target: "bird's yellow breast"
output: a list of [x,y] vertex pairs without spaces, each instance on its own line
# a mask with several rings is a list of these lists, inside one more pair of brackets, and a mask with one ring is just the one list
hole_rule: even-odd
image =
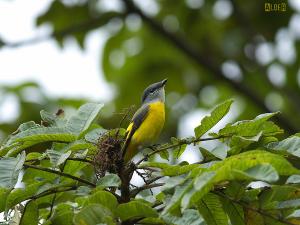
[[160,102],[156,102],[154,103],[150,103],[149,106],[149,111],[146,118],[145,119],[142,123],[140,127],[136,130],[133,136],[131,141],[140,144],[149,144],[155,141],[158,137],[164,125],[165,119],[165,110],[164,103]]

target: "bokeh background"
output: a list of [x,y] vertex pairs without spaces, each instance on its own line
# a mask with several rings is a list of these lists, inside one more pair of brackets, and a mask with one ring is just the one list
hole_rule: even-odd
[[[148,85],[168,77],[167,92],[167,119],[165,128],[160,141],[168,140],[172,136],[182,137],[191,135],[203,116],[216,104],[228,98],[234,98],[235,102],[230,113],[219,127],[227,122],[244,119],[251,119],[261,112],[282,111],[281,115],[277,117],[278,124],[285,129],[287,135],[298,131],[300,124],[300,66],[299,62],[300,44],[300,0],[279,1],[263,0],[133,0],[25,0],[0,0],[0,141],[16,129],[20,123],[31,120],[40,121],[39,111],[45,109],[54,113],[61,107],[68,113],[86,101],[102,102],[106,104],[99,122],[106,128],[118,127],[123,113],[132,105],[139,106],[142,91]],[[265,3],[279,3],[285,10],[269,12],[265,10]],[[188,152],[181,157],[187,157]]]

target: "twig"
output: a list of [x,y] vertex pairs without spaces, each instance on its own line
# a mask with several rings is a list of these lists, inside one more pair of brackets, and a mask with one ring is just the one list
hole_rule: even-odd
[[[93,161],[92,161],[88,159],[80,158],[76,158],[70,157],[65,160],[77,161],[84,162],[88,163],[93,164]],[[46,158],[38,159],[31,159],[24,161],[27,162],[37,162],[42,160],[49,159],[49,157],[44,157]]]
[[139,176],[143,179],[144,183],[147,183],[147,181],[143,174],[137,170],[134,171],[139,175],[137,176]]
[[78,181],[82,183],[84,183],[93,187],[97,187],[95,186],[97,185],[91,182],[75,176],[62,172],[55,170],[53,170],[51,169],[38,166],[36,166],[28,164],[24,164],[24,167],[27,168],[37,169],[38,170],[51,173],[66,177],[67,177],[74,180]]
[[150,184],[164,177],[165,176],[158,176],[156,177],[155,177],[146,181],[146,184]]
[[[50,211],[47,217],[47,221],[48,220],[51,218],[53,211],[53,209],[57,195],[56,192],[53,197],[51,202]],[[67,162],[68,161],[64,161],[61,171],[62,172],[64,172],[65,166]],[[60,176],[59,175],[59,180],[61,180],[60,178],[62,177]]]
[[48,213],[47,220],[49,220],[50,219],[53,212],[54,205],[56,198],[56,197],[57,196],[55,192],[54,195],[51,201],[50,210],[49,215]]
[[223,198],[227,199],[232,202],[238,204],[244,208],[258,213],[264,216],[268,217],[272,219],[280,222],[283,223],[290,225],[295,225],[295,224],[285,219],[278,217],[272,215],[263,210],[258,208],[254,208],[250,206],[249,207],[249,203],[237,200],[230,197],[219,191],[213,191],[211,192]]
[[136,163],[136,167],[137,166],[141,163],[146,160],[151,156],[155,154],[169,149],[178,147],[182,145],[187,144],[187,145],[203,141],[207,141],[220,139],[222,138],[226,138],[229,136],[217,136],[219,137],[205,138],[201,138],[183,139],[179,140],[179,143],[169,145],[164,147],[158,148],[155,150],[146,155],[140,160]]
[[130,196],[133,197],[134,197],[139,193],[144,190],[145,190],[157,187],[163,186],[166,183],[154,183],[150,184],[146,184],[131,191]]
[[34,195],[28,198],[29,199],[30,199],[26,204],[24,208],[20,222],[20,224],[22,224],[22,220],[24,215],[25,215],[26,210],[30,202],[39,198],[44,197],[48,195],[54,194],[56,195],[57,193],[64,192],[68,191],[75,190],[79,187],[77,186],[73,186],[69,187],[65,189],[61,189],[61,190],[56,187],[54,188],[49,189],[37,195]]

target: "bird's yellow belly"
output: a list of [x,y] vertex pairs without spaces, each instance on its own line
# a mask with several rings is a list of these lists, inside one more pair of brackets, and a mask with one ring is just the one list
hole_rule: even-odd
[[143,145],[150,144],[157,140],[158,136],[159,136],[164,125],[165,119],[165,110],[164,103],[160,102],[155,102],[157,103],[153,103],[149,104],[149,111],[147,116],[138,129],[137,129],[132,137],[131,142],[132,142],[138,145]]

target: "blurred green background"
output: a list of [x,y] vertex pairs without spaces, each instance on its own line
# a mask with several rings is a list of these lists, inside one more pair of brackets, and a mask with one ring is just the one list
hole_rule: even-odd
[[[190,134],[188,122],[196,126],[205,112],[216,104],[228,98],[235,98],[235,104],[229,120],[250,119],[260,113],[280,110],[282,113],[277,119],[278,124],[286,130],[286,134],[297,132],[300,122],[300,72],[299,68],[300,36],[300,0],[285,1],[257,0],[143,0],[63,0],[59,1],[50,1],[45,11],[41,11],[35,19],[36,29],[46,25],[51,27],[52,31],[40,36],[14,42],[1,37],[0,44],[0,55],[7,49],[17,50],[23,46],[35,45],[53,38],[63,50],[67,39],[74,39],[84,54],[87,35],[96,30],[100,30],[99,39],[105,37],[104,46],[96,50],[101,54],[98,70],[103,71],[105,82],[109,82],[112,93],[112,100],[107,102],[100,123],[107,128],[118,127],[122,114],[132,105],[139,106],[142,91],[148,85],[168,77],[167,92],[167,120],[162,139],[166,139],[172,136]],[[31,120],[40,121],[39,110],[45,109],[54,113],[58,108],[69,109],[92,99],[84,98],[57,97],[47,95],[37,81],[12,85],[0,84],[0,107],[4,115],[6,105],[2,104],[5,95],[11,94],[17,98],[19,114],[18,118],[8,121],[0,120],[0,140],[15,130],[20,123]],[[30,102],[23,92],[27,88],[35,89],[34,95],[38,101]],[[274,10],[280,3],[281,11],[265,11],[266,2]],[[61,74],[68,77],[72,81],[72,74]],[[75,87],[80,94],[80,85]],[[82,81],[84,81],[86,75],[82,73]],[[10,67],[19,66],[17,62]],[[185,119],[190,116],[191,120]]]

